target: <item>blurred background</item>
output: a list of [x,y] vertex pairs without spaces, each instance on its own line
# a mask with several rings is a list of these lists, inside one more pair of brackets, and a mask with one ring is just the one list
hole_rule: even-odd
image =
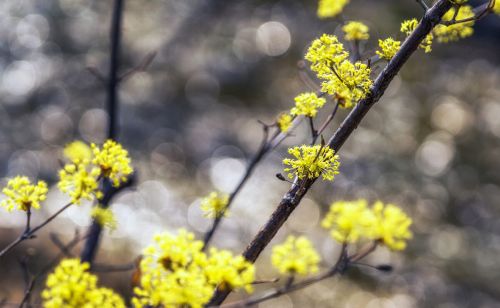
[[[414,238],[404,253],[393,253],[381,247],[365,261],[371,265],[392,264],[394,272],[386,274],[367,268],[352,269],[345,275],[259,305],[265,307],[489,307],[500,305],[500,301],[500,153],[500,16],[489,16],[477,23],[474,36],[456,43],[434,45],[432,53],[416,52],[341,151],[341,174],[332,182],[318,182],[271,244],[279,243],[289,234],[306,234],[322,255],[324,268],[335,261],[340,248],[318,224],[330,204],[335,200],[364,198],[399,204],[414,220]],[[339,20],[319,20],[316,16],[317,1],[214,0],[154,1],[127,1],[124,22],[121,68],[122,73],[136,66],[154,51],[156,56],[146,71],[134,73],[120,85],[119,141],[130,151],[138,176],[136,186],[115,197],[112,207],[120,224],[114,232],[105,231],[96,262],[116,265],[132,263],[156,232],[185,228],[201,236],[211,223],[199,211],[200,198],[213,190],[231,192],[243,174],[246,162],[259,146],[262,132],[258,119],[270,124],[280,112],[290,109],[297,93],[310,90],[301,77],[300,62],[310,42],[323,33],[341,34]],[[76,139],[102,144],[106,135],[105,87],[95,72],[107,76],[109,42],[108,38],[112,1],[54,0],[4,0],[0,2],[0,176],[3,187],[7,178],[20,174],[49,182],[52,188],[43,208],[33,214],[34,223],[41,222],[68,200],[55,189],[63,146]],[[266,220],[290,185],[275,179],[288,146],[303,144],[310,134],[304,122],[297,131],[265,159],[235,201],[229,218],[224,220],[212,244],[240,253]],[[38,235],[38,239],[25,242],[0,261],[0,299],[12,303],[22,299],[25,286],[21,261],[26,261],[31,272],[36,273],[60,251],[49,238],[52,232],[68,242],[78,228],[82,233],[90,223],[88,203],[68,210]],[[344,20],[359,20],[369,25],[371,38],[362,48],[365,56],[372,55],[379,39],[389,36],[404,39],[398,28],[403,19],[422,17],[422,10],[415,1],[384,1],[352,1],[343,14]],[[0,247],[4,247],[23,231],[25,216],[0,210]],[[102,284],[130,297],[131,271],[98,273]],[[278,277],[278,272],[270,267],[270,249],[266,249],[257,263],[259,279]],[[341,110],[325,134],[326,140],[349,111]],[[34,292],[34,303],[45,282],[42,278]],[[331,102],[319,118],[324,118],[334,108]],[[226,302],[245,297],[245,293],[236,293]],[[255,296],[273,285],[258,286]],[[72,251],[77,257],[81,249],[80,245]]]

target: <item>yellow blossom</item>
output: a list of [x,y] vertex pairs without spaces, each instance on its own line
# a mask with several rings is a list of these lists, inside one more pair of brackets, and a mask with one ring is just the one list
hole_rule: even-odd
[[493,12],[500,15],[500,0],[495,0],[495,2],[493,8]]
[[69,159],[71,162],[75,163],[79,163],[85,161],[90,161],[92,158],[92,151],[90,147],[85,143],[81,141],[75,141],[71,143],[67,145],[66,145],[63,152],[65,157]]
[[370,237],[381,242],[391,249],[396,250],[401,250],[405,249],[407,240],[412,238],[412,234],[409,228],[412,223],[412,221],[401,209],[394,205],[390,204],[385,205],[379,201],[373,205],[373,211],[375,218],[372,231],[373,233]]
[[[418,23],[417,19],[413,18],[414,19],[403,21],[401,25],[401,32],[405,33],[408,36],[415,30],[418,25]],[[424,49],[425,53],[428,53],[432,51],[433,36],[431,32],[430,34],[427,35],[419,46],[420,48]]]
[[109,208],[103,208],[99,206],[96,206],[92,208],[91,212],[91,216],[100,226],[104,228],[105,227],[109,228],[111,230],[115,230],[117,227],[117,222],[115,217],[111,209]]
[[303,115],[311,118],[316,116],[318,109],[322,107],[326,101],[323,97],[318,97],[315,93],[309,92],[307,93],[303,93],[295,97],[295,106],[291,110],[291,114],[295,116],[299,115]]
[[319,18],[325,18],[334,17],[341,13],[346,5],[349,3],[349,0],[319,0],[317,14]]
[[365,98],[370,91],[372,81],[370,78],[371,71],[367,64],[360,62],[353,63],[348,60],[349,55],[344,49],[343,44],[339,42],[336,36],[323,34],[320,38],[313,41],[306,54],[305,59],[311,62],[311,70],[317,73],[318,78],[323,79],[321,90],[335,97],[343,108],[349,108],[355,105],[361,99]]
[[97,285],[98,280],[96,276],[88,272],[90,265],[87,263],[81,263],[79,259],[64,259],[47,278],[46,287],[41,294],[43,301],[43,307],[48,308],[58,308],[62,307],[73,308],[117,308],[126,307],[121,297],[108,288],[99,288]]
[[288,132],[292,125],[293,118],[290,114],[286,113],[284,113],[280,115],[277,120],[277,124],[281,132],[285,133]]
[[164,233],[155,236],[153,245],[149,246],[144,250],[140,265],[140,271],[139,286],[134,289],[135,295],[131,303],[136,307],[152,306],[156,307],[175,308],[183,306],[196,307],[203,307],[210,299],[216,286],[223,284],[229,288],[250,287],[249,285],[253,280],[254,268],[240,257],[233,257],[229,252],[212,249],[209,257],[202,251],[203,243],[195,239],[194,235],[181,229],[177,236]]
[[320,260],[319,254],[317,253],[312,244],[308,239],[302,236],[297,238],[293,236],[289,236],[283,244],[274,246],[272,252],[271,260],[274,267],[278,269],[281,274],[298,274],[302,275],[311,274],[318,272],[318,264]]
[[125,182],[127,178],[133,171],[128,153],[121,145],[112,140],[107,140],[101,149],[94,144],[91,144],[94,158],[93,157],[92,163],[98,166],[101,170],[101,175],[110,179],[114,186],[118,187],[121,182]]
[[7,198],[0,203],[0,206],[6,208],[9,212],[13,210],[17,207],[18,210],[27,211],[32,208],[39,209],[40,207],[40,202],[45,200],[48,191],[47,184],[43,181],[38,181],[36,185],[32,184],[28,178],[24,176],[17,176],[8,180],[7,186],[2,191]]
[[377,50],[376,53],[378,55],[382,58],[388,61],[392,59],[397,52],[398,52],[400,48],[401,42],[393,39],[389,37],[388,39],[382,40],[379,39],[379,44],[380,50]]
[[324,228],[329,229],[332,238],[341,243],[354,243],[360,240],[359,239],[368,237],[374,222],[374,217],[367,205],[367,201],[361,199],[356,201],[340,201],[336,202],[331,205],[328,213],[323,220],[321,224]]
[[229,195],[217,192],[211,192],[210,194],[201,200],[201,208],[204,212],[206,217],[213,218],[219,217],[223,215],[226,216],[228,215],[228,211],[225,211],[229,200]]
[[338,155],[335,155],[335,151],[327,146],[322,146],[318,145],[312,146],[303,145],[300,147],[295,147],[288,150],[289,154],[293,155],[295,159],[287,158],[283,160],[283,165],[289,165],[290,167],[285,168],[284,171],[288,173],[288,177],[292,180],[295,175],[300,179],[308,178],[309,179],[317,178],[321,175],[323,179],[333,181],[335,175],[339,173],[338,171],[340,164]]
[[[462,22],[454,24],[448,26],[440,24],[433,29],[433,33],[438,42],[442,43],[446,43],[468,37],[473,34],[473,29],[474,21],[467,22]],[[458,21],[469,18],[474,17],[474,13],[471,6],[467,5],[463,5],[458,7],[458,8],[453,7],[443,16],[442,21],[446,22],[452,20],[455,15],[457,8],[459,12],[456,15],[456,20]]]
[[349,41],[360,40],[365,40],[369,39],[369,28],[364,23],[355,21],[351,21],[342,27],[342,29],[345,35],[345,39]]
[[254,265],[249,262],[240,255],[235,257],[230,251],[224,250],[218,250],[215,248],[211,248],[209,257],[206,264],[203,269],[208,279],[209,283],[220,286],[222,288],[236,289],[237,288],[244,288],[248,292],[253,292],[252,283],[255,279],[255,270]]
[[86,162],[66,164],[59,172],[59,178],[58,187],[63,193],[67,193],[71,198],[71,202],[79,205],[82,199],[86,199],[92,201],[95,197],[99,198],[103,195],[99,190],[98,179],[100,175],[100,169],[92,166]]
[[372,207],[368,207],[366,200],[361,199],[356,201],[339,201],[332,204],[328,213],[321,223],[323,227],[330,230],[331,236],[336,240],[342,243],[355,243],[362,239],[373,240],[385,245],[393,250],[403,250],[406,246],[406,241],[413,236],[409,228],[412,222],[410,218],[400,209],[394,205],[390,204],[385,205],[379,201],[375,203]]

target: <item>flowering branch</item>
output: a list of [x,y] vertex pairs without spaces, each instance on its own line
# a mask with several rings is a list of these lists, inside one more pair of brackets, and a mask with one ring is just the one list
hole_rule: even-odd
[[[439,0],[426,13],[416,28],[409,36],[402,45],[400,49],[379,75],[375,81],[367,97],[360,101],[349,114],[328,142],[328,146],[333,149],[337,153],[348,138],[374,104],[379,101],[392,80],[409,58],[435,26],[439,23],[443,15],[452,7],[452,3],[448,0]],[[280,202],[278,206],[269,219],[247,247],[243,253],[244,257],[251,262],[255,262],[259,255],[269,243],[300,202],[303,197],[316,180],[306,178],[299,181],[299,185],[293,185]],[[217,289],[208,305],[220,305],[225,299],[231,290],[225,290]]]
[[[118,127],[118,87],[120,82],[120,78],[118,74],[121,37],[121,29],[125,0],[115,0],[114,2],[110,33],[110,39],[111,43],[110,56],[109,77],[107,81],[107,101],[108,121],[108,139],[116,140]],[[81,261],[92,263],[97,251],[102,228],[97,221],[94,220],[91,225],[88,238],[84,246],[81,256]],[[102,208],[107,208],[111,199],[117,190],[112,187],[111,183],[107,180],[103,180],[105,199],[102,203]],[[153,55],[150,60],[146,60],[145,68],[152,59]]]

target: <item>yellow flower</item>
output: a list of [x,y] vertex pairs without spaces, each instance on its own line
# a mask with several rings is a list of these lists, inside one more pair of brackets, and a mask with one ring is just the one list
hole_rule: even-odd
[[311,70],[317,73],[318,78],[323,80],[321,90],[337,98],[342,108],[349,108],[353,106],[361,99],[365,98],[370,91],[372,81],[370,78],[371,70],[367,65],[361,62],[352,63],[348,59],[349,55],[344,49],[343,44],[341,44],[336,36],[323,34],[320,38],[313,41],[306,54],[305,59],[311,62]]
[[[442,43],[446,43],[468,37],[473,34],[473,29],[474,21],[459,23],[448,26],[440,24],[433,29],[433,33],[438,42]],[[467,5],[462,6],[458,7],[458,12],[456,16],[456,20],[461,20],[469,18],[474,17],[474,13],[471,6]],[[452,7],[442,18],[443,21],[451,21],[454,16],[456,12],[456,8]]]
[[100,175],[100,169],[96,167],[92,167],[87,161],[76,164],[73,163],[67,164],[59,172],[59,178],[58,187],[63,193],[67,193],[71,198],[71,202],[79,205],[82,199],[86,199],[92,201],[94,197],[101,198],[102,194],[99,189],[98,179]]
[[217,192],[211,192],[208,196],[202,199],[201,204],[201,209],[205,212],[205,216],[211,218],[221,217],[222,215],[227,216],[229,211],[225,211],[229,200],[229,195]]
[[154,244],[144,250],[140,266],[141,273],[139,286],[134,289],[135,296],[132,300],[134,307],[142,307],[147,306],[173,308],[185,306],[194,307],[201,307],[209,301],[216,286],[224,284],[227,288],[235,288],[244,287],[251,290],[250,284],[253,280],[254,268],[240,256],[234,257],[227,251],[219,251],[212,249],[209,257],[202,251],[203,243],[195,239],[194,235],[181,229],[177,236],[173,236],[167,233],[159,234],[154,237]]
[[308,93],[303,93],[295,97],[295,107],[291,108],[291,113],[293,116],[302,115],[309,117],[315,117],[319,108],[320,108],[326,103],[325,99],[321,97],[317,97],[315,93],[310,92]]
[[71,162],[78,163],[85,161],[90,161],[92,158],[92,151],[90,147],[88,145],[81,141],[75,141],[65,146],[63,153],[65,157],[69,159]]
[[335,151],[327,146],[319,146],[321,145],[309,146],[303,145],[300,147],[295,147],[288,150],[289,154],[293,155],[295,159],[287,158],[283,160],[283,165],[289,165],[290,167],[283,170],[288,173],[288,177],[292,180],[295,175],[300,179],[308,178],[309,179],[317,178],[321,175],[323,179],[333,181],[335,175],[339,173],[338,171],[340,164],[338,160],[339,156],[335,155]]
[[106,227],[114,231],[117,227],[117,222],[115,217],[111,209],[109,208],[103,208],[99,206],[96,206],[92,208],[91,212],[91,216],[102,228]]
[[328,213],[321,223],[323,227],[330,230],[331,236],[336,240],[342,243],[355,243],[362,239],[378,241],[393,250],[403,250],[406,246],[406,241],[413,236],[409,228],[412,222],[410,218],[399,208],[391,204],[385,205],[379,201],[369,208],[366,200],[361,199],[356,201],[339,201],[332,204]]
[[341,13],[346,5],[349,3],[349,0],[319,0],[317,14],[319,18],[325,18],[334,17]]
[[271,258],[273,266],[278,269],[281,274],[298,274],[302,275],[311,274],[318,272],[318,264],[320,260],[319,254],[316,251],[309,240],[302,236],[297,238],[293,236],[289,236],[283,244],[274,246],[272,250],[272,254]]
[[255,279],[255,270],[254,265],[249,262],[240,255],[235,257],[230,251],[224,250],[218,250],[215,248],[211,248],[209,257],[207,263],[204,267],[204,271],[209,283],[213,285],[218,285],[224,288],[234,289],[239,288],[244,288],[248,292],[253,292],[252,283]]
[[5,207],[10,212],[17,206],[17,210],[27,211],[32,208],[39,209],[40,207],[40,202],[45,200],[48,191],[47,184],[43,181],[38,181],[37,185],[32,185],[29,179],[24,176],[17,176],[8,180],[7,186],[2,191],[8,198],[4,200],[0,203],[0,206]]
[[500,14],[500,0],[495,0],[495,2],[493,8],[493,12],[497,14]]
[[[418,25],[418,20],[414,18],[410,20],[405,20],[401,25],[401,32],[405,33],[408,36],[413,32]],[[427,35],[419,46],[420,48],[424,49],[425,53],[428,53],[432,51],[433,36],[431,32],[430,34]]]
[[121,182],[125,182],[127,178],[133,171],[128,153],[121,145],[112,140],[107,140],[101,149],[94,144],[91,145],[94,157],[92,163],[98,166],[101,170],[101,175],[110,179],[115,187],[119,186]]
[[399,51],[401,43],[400,41],[397,41],[389,37],[388,39],[382,40],[379,39],[379,43],[380,51],[378,50],[377,49],[376,54],[380,56],[382,58],[388,61],[392,59],[397,52]]
[[98,308],[102,307],[111,308],[117,308],[126,307],[121,297],[108,288],[100,288],[96,285],[98,280],[96,276],[88,272],[90,265],[87,263],[81,263],[79,259],[64,259],[47,278],[46,287],[42,292],[43,307],[50,308],[58,308],[62,307],[73,308]]
[[412,223],[412,221],[401,209],[394,205],[390,204],[385,205],[379,201],[373,205],[373,212],[376,219],[374,223],[371,237],[382,242],[384,244],[391,249],[396,250],[401,250],[405,249],[407,240],[412,238],[412,234],[409,228]]
[[281,132],[285,133],[288,132],[292,125],[293,118],[290,114],[286,113],[284,113],[280,115],[277,120],[277,124]]
[[345,39],[349,41],[360,40],[365,40],[369,39],[369,28],[364,23],[355,21],[351,21],[342,27],[342,29],[345,35]]
[[369,237],[374,221],[374,217],[371,211],[367,206],[367,201],[362,199],[355,201],[340,201],[336,202],[331,205],[328,213],[323,220],[321,224],[323,227],[330,230],[330,235],[337,241],[341,243],[355,243],[362,238]]

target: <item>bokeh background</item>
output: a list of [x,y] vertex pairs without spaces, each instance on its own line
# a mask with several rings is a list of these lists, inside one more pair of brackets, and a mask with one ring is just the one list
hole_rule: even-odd
[[[333,183],[318,181],[272,243],[279,243],[289,234],[304,234],[312,239],[326,266],[333,264],[340,249],[318,224],[331,202],[343,199],[367,198],[398,204],[414,218],[414,238],[404,253],[393,253],[381,247],[365,261],[371,265],[392,264],[395,270],[387,275],[368,268],[352,269],[348,274],[260,305],[266,307],[492,307],[500,304],[500,141],[500,16],[488,16],[475,25],[475,35],[458,43],[435,45],[432,54],[417,51],[343,148],[341,173]],[[148,70],[134,74],[120,85],[119,139],[130,151],[138,176],[137,185],[114,198],[113,209],[119,222],[118,230],[105,233],[96,262],[117,265],[133,262],[154,233],[185,228],[201,236],[210,223],[199,210],[200,198],[214,189],[231,192],[243,173],[246,161],[258,147],[262,133],[258,119],[270,124],[279,113],[290,108],[297,93],[310,90],[301,77],[300,62],[310,41],[324,33],[340,34],[339,20],[320,20],[315,16],[317,1],[129,0],[125,6],[121,73],[139,64],[150,53],[157,52]],[[42,221],[67,201],[55,188],[63,146],[73,140],[102,143],[106,135],[105,87],[95,73],[107,74],[111,1],[55,0],[4,0],[0,2],[0,177],[4,186],[6,178],[20,174],[48,181],[53,186],[42,209],[33,214],[34,223]],[[212,244],[240,252],[270,215],[290,185],[275,178],[288,146],[305,143],[309,131],[305,124],[265,159],[235,201],[230,217],[223,222]],[[65,212],[34,240],[25,242],[0,261],[0,299],[13,304],[22,297],[25,286],[21,261],[26,261],[31,272],[36,273],[59,251],[49,238],[51,232],[68,242],[77,228],[83,232],[90,223],[88,203]],[[385,1],[352,1],[343,14],[345,20],[360,20],[371,27],[371,39],[362,46],[365,56],[374,53],[378,39],[391,36],[403,39],[398,26],[403,19],[422,16],[422,11],[415,1]],[[22,231],[25,222],[23,214],[0,211],[0,247],[4,247]],[[130,271],[99,273],[101,283],[130,297]],[[258,261],[258,278],[273,278],[279,275],[271,267],[267,248]],[[324,136],[329,137],[348,111],[342,110]],[[35,289],[34,303],[44,283],[43,278]],[[334,106],[330,103],[320,117],[325,117]],[[256,295],[272,285],[258,286]],[[231,296],[232,300],[246,296],[240,292]],[[79,255],[80,245],[72,253]]]

